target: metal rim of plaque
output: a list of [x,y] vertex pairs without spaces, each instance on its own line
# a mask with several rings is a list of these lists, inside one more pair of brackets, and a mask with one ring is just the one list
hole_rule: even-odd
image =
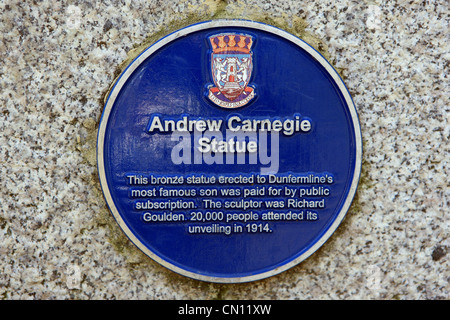
[[[116,81],[108,97],[99,126],[97,152],[98,173],[105,200],[117,223],[132,242],[149,257],[171,270],[188,277],[204,281],[223,283],[238,283],[258,280],[278,274],[296,265],[314,253],[332,235],[347,213],[357,189],[361,167],[362,145],[359,121],[353,101],[341,77],[324,57],[304,41],[281,29],[262,23],[244,20],[214,20],[195,24],[169,34],[150,46],[131,62]],[[200,154],[200,163],[183,162],[188,158],[174,160],[174,151],[163,150],[182,140],[187,131],[194,136],[193,153],[196,149],[194,130],[200,131],[200,137],[206,137],[205,125],[209,122],[226,126],[236,134],[243,132],[262,137],[264,126],[251,125],[265,122],[271,130],[272,147],[279,143],[277,171],[257,171],[258,166],[262,168],[262,157],[250,162],[253,147],[261,152],[262,144],[250,146],[252,138],[247,137],[244,161],[237,163],[237,150],[230,164],[221,162],[212,156],[231,151],[231,145],[222,145],[220,150],[203,145],[210,153]],[[164,130],[169,124],[183,131],[175,140]],[[219,191],[233,189],[238,193],[235,197],[215,196]],[[183,179],[177,186],[172,179]],[[239,137],[232,144],[237,148]]]

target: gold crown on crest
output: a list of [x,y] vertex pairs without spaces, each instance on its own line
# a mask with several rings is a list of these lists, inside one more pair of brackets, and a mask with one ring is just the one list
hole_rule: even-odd
[[213,49],[213,53],[244,53],[249,54],[251,50],[251,47],[253,43],[253,40],[251,36],[238,34],[221,34],[219,35],[214,35],[209,38]]

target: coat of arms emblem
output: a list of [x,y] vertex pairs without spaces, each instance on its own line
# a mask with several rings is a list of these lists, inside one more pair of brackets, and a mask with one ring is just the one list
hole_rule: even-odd
[[254,88],[248,86],[252,71],[253,66],[252,61],[252,53],[251,49],[253,42],[252,37],[248,35],[236,34],[220,34],[209,37],[212,48],[211,61],[211,71],[215,86],[209,87],[208,97],[212,102],[221,107],[226,108],[236,108],[244,106],[255,97]]

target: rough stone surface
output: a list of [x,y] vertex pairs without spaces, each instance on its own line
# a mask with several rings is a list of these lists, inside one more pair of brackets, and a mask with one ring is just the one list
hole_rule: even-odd
[[[331,1],[255,0],[223,1],[204,0],[38,1],[9,0],[0,2],[0,262],[0,297],[7,299],[366,299],[449,299],[449,131],[449,7],[447,1]],[[96,175],[95,140],[104,97],[130,51],[179,26],[218,17],[249,18],[276,24],[297,34],[319,49],[341,73],[354,99],[361,121],[364,150],[361,182],[354,202],[345,220],[327,243],[303,263],[279,275],[257,282],[233,285],[213,284],[185,278],[165,269],[145,256],[129,242],[111,216],[102,197]]]

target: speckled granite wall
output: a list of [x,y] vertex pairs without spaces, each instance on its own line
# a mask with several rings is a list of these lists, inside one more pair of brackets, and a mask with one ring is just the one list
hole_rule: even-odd
[[[30,1],[7,0],[0,3],[0,295],[4,299],[359,299],[449,299],[449,143],[449,9],[447,1],[310,1],[276,0],[203,1],[199,0],[145,1]],[[268,279],[246,284],[222,285],[190,280],[165,269],[149,259],[129,242],[110,215],[100,192],[95,163],[95,138],[105,95],[130,50],[173,29],[194,22],[218,17],[251,18],[276,24],[297,34],[319,49],[341,73],[354,99],[360,117],[364,147],[362,178],[354,203],[344,221],[329,241],[310,258],[286,272]]]

